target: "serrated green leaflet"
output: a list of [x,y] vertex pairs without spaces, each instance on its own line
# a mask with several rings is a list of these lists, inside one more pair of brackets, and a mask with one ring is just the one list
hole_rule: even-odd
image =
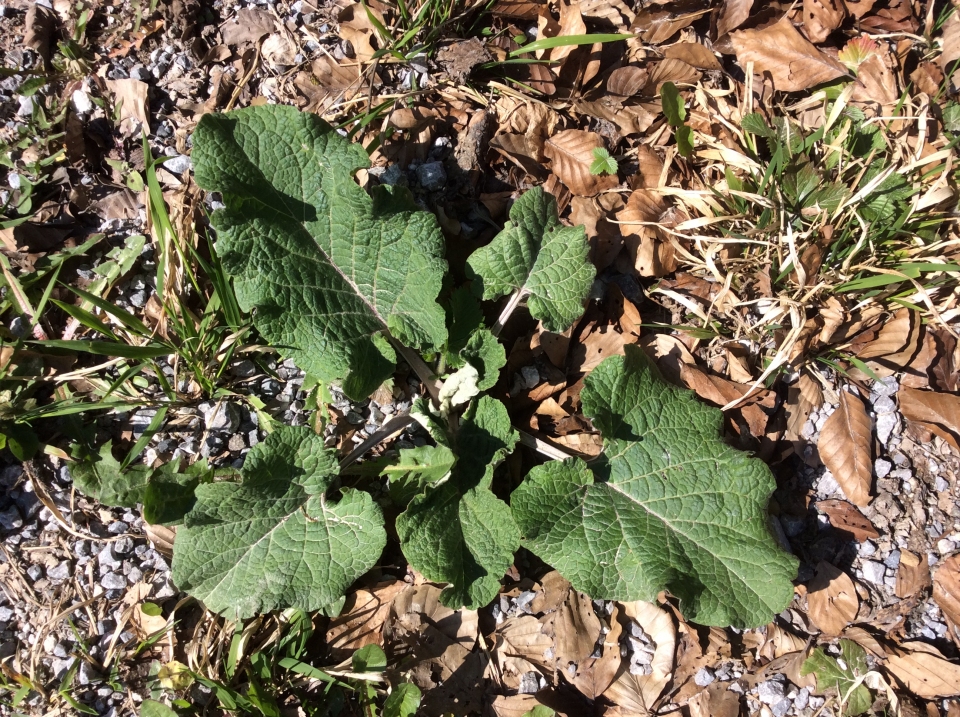
[[840,643],[840,657],[843,661],[842,666],[837,658],[827,655],[822,647],[816,648],[802,664],[800,672],[802,676],[814,673],[816,677],[818,692],[835,691],[844,704],[843,714],[852,717],[859,715],[869,710],[873,703],[873,698],[868,688],[862,684],[854,686],[858,679],[869,671],[865,650],[852,640],[842,639]]
[[356,399],[364,398],[392,373],[394,358],[385,338],[387,333],[406,346],[423,349],[439,348],[446,340],[444,313],[436,302],[445,268],[442,237],[434,215],[418,210],[406,192],[381,186],[368,195],[356,183],[353,174],[370,163],[362,147],[343,138],[317,116],[283,106],[252,107],[223,115],[205,115],[195,129],[193,158],[198,185],[222,193],[226,208],[213,213],[212,221],[219,235],[217,246],[224,268],[233,277],[238,301],[244,310],[256,309],[254,323],[267,340],[294,358],[304,370],[326,381],[343,381],[344,392]]
[[580,590],[596,599],[651,600],[664,588],[681,599],[681,607],[690,619],[700,624],[754,626],[763,624],[791,602],[797,560],[777,547],[767,527],[766,503],[776,484],[765,463],[728,446],[721,439],[722,412],[698,402],[694,394],[665,383],[638,346],[626,346],[626,357],[609,357],[587,377],[581,398],[583,409],[603,435],[605,450],[593,473],[581,459],[536,466],[510,499],[526,547],[556,568]]
[[464,606],[474,609],[487,604],[497,595],[500,579],[512,563],[514,554],[520,543],[518,530],[507,506],[494,495],[490,488],[495,465],[512,450],[518,439],[503,404],[484,395],[470,407],[455,438],[455,452],[461,457],[447,480],[416,497],[405,512],[397,518],[397,530],[405,556],[427,579],[451,584],[441,593],[441,601],[452,608]]
[[493,388],[499,378],[499,372],[506,364],[506,354],[503,346],[493,334],[488,329],[479,329],[470,339],[460,353],[460,357],[476,368],[479,374],[477,386],[481,392]]
[[589,248],[583,227],[565,227],[559,221],[555,198],[537,186],[520,197],[510,210],[510,220],[490,244],[474,252],[467,261],[468,273],[480,283],[484,300],[492,300],[517,292],[527,296],[531,314],[542,321],[547,330],[561,332],[580,316],[595,275],[595,268],[587,259]]
[[442,446],[425,446],[400,450],[398,459],[383,468],[380,474],[388,478],[388,487],[391,499],[399,506],[405,506],[428,486],[437,482],[449,473],[457,458],[450,449]]
[[173,582],[204,602],[207,608],[237,620],[279,608],[294,607],[309,611],[329,608],[342,598],[345,589],[374,565],[379,558],[386,541],[381,510],[367,493],[344,489],[338,502],[325,494],[338,474],[336,452],[323,446],[323,439],[305,427],[278,426],[263,442],[255,446],[247,456],[240,483],[224,482],[201,485],[196,492],[198,500],[176,535]]

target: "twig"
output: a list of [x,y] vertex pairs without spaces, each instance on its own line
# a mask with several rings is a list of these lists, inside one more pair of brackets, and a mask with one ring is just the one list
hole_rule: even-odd
[[575,452],[565,449],[546,442],[526,432],[519,431],[520,439],[521,444],[533,449],[542,455],[553,460],[565,460],[574,457],[582,457]]
[[413,416],[409,414],[402,414],[394,417],[378,430],[361,443],[344,458],[339,463],[341,471],[358,460],[368,451],[379,443],[400,431],[415,420]]

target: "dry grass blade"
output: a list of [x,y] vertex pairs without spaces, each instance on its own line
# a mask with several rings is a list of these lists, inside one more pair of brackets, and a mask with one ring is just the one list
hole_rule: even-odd
[[730,37],[739,63],[745,68],[752,62],[757,73],[764,74],[769,73],[776,90],[790,92],[802,90],[847,75],[848,71],[842,64],[820,51],[797,31],[788,17],[784,16],[779,22],[759,30],[745,30],[732,33]]
[[870,490],[872,479],[872,462],[871,457],[872,423],[861,400],[848,392],[840,391],[840,404],[823,426],[818,443],[820,457],[825,466],[829,469],[849,500],[861,507],[870,504]]

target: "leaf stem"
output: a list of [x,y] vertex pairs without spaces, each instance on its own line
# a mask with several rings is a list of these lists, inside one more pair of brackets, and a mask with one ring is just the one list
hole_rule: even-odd
[[440,381],[436,378],[436,374],[426,363],[416,350],[410,348],[405,346],[399,341],[390,336],[391,342],[396,350],[410,366],[420,379],[429,393],[435,406],[439,406],[439,397]]
[[521,444],[533,449],[542,455],[553,460],[565,460],[572,457],[580,457],[577,453],[559,447],[542,440],[530,434],[523,431],[518,431]]
[[415,420],[413,416],[408,413],[395,416],[378,430],[372,434],[345,457],[340,462],[339,467],[342,470],[354,463],[373,447],[394,434],[399,432],[404,428]]
[[506,304],[492,329],[493,335],[498,337],[513,312],[524,298],[528,295],[524,288],[520,288],[513,293]]

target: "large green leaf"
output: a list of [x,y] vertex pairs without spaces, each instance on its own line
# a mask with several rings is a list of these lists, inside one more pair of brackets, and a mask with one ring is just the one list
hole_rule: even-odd
[[326,494],[339,471],[335,451],[324,447],[322,439],[306,427],[278,426],[263,442],[254,447],[246,457],[241,483],[221,482],[198,486],[196,504],[177,533],[173,566],[173,582],[204,602],[209,609],[236,619],[291,606],[305,610],[331,609],[342,598],[344,590],[378,561],[386,541],[381,510],[367,493],[344,489],[338,502]]
[[237,297],[244,310],[256,309],[254,323],[266,339],[294,358],[305,371],[327,381],[342,381],[345,392],[353,398],[364,398],[391,374],[395,357],[384,336],[391,335],[406,346],[423,349],[439,348],[446,340],[444,312],[436,302],[445,268],[442,237],[434,215],[418,210],[405,190],[379,186],[368,196],[352,176],[370,163],[362,147],[347,140],[315,115],[284,106],[262,106],[202,117],[194,135],[193,158],[198,185],[222,193],[225,206],[211,217],[219,237],[217,248],[226,271],[234,278]]
[[405,556],[428,580],[450,583],[441,595],[441,601],[451,607],[465,606],[474,610],[492,601],[498,592],[500,579],[512,563],[514,554],[520,543],[520,535],[509,508],[490,491],[494,467],[516,444],[518,436],[502,403],[484,395],[463,415],[461,426],[455,437],[455,453],[460,457],[446,482],[430,487],[414,499],[397,521],[397,529]]
[[583,409],[604,436],[605,452],[592,471],[582,460],[555,462],[534,468],[511,498],[512,510],[529,549],[559,570],[576,588],[597,599],[652,600],[665,588],[680,599],[687,617],[703,625],[762,625],[791,602],[797,560],[778,548],[768,529],[766,506],[775,485],[770,469],[761,461],[728,446],[721,439],[722,413],[699,402],[693,393],[665,383],[639,347],[626,346],[626,357],[609,357],[587,377],[581,398]]
[[547,330],[561,332],[566,330],[581,314],[595,275],[595,268],[588,260],[589,247],[583,227],[565,227],[558,219],[556,200],[539,186],[528,191],[515,202],[510,211],[510,220],[490,244],[473,253],[467,261],[468,273],[481,282],[483,299],[492,300],[518,291],[528,297],[528,307],[535,318],[542,320]]

